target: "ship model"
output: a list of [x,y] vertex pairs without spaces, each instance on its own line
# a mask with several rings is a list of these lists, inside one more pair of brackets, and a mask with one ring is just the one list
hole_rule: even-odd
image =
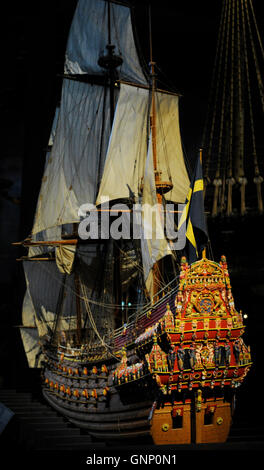
[[[23,325],[21,333],[29,365],[41,368],[43,395],[50,405],[77,426],[86,430],[95,440],[110,441],[125,439],[141,442],[145,437],[157,444],[179,444],[226,441],[230,428],[236,390],[241,385],[251,366],[250,348],[243,341],[244,326],[242,313],[236,310],[225,256],[218,263],[206,257],[206,230],[204,222],[202,165],[199,154],[194,175],[189,175],[183,154],[179,126],[178,95],[170,91],[158,89],[152,53],[148,75],[141,65],[133,33],[130,8],[122,2],[99,0],[79,0],[68,37],[60,107],[56,110],[32,232],[21,244],[29,250],[23,261],[27,287],[23,305]],[[186,226],[186,245],[177,249],[163,229],[164,207],[168,203],[173,217],[173,227],[179,235],[182,227]],[[159,232],[159,237],[129,237],[132,219],[138,229],[143,225],[148,228],[153,212],[156,218],[155,230]],[[136,208],[141,204],[154,209],[151,214],[143,208],[140,220]],[[105,218],[112,216],[110,235],[106,234]],[[119,238],[112,235],[122,222],[122,230]],[[205,236],[200,244],[196,236],[198,232]]]

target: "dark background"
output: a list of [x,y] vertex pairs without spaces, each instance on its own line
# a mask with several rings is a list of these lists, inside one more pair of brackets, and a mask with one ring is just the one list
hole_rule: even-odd
[[[58,74],[63,72],[64,54],[68,32],[76,3],[76,0],[40,0],[20,2],[16,1],[4,6],[1,13],[1,80],[0,101],[2,122],[1,126],[0,185],[0,286],[1,290],[0,341],[1,380],[3,385],[19,387],[22,381],[28,380],[26,373],[26,362],[21,343],[19,331],[14,326],[21,323],[21,307],[25,286],[21,263],[15,259],[25,253],[10,244],[14,241],[21,240],[30,233],[44,165],[45,149],[47,144],[55,107],[60,95],[60,80]],[[180,102],[181,129],[184,147],[190,161],[194,160],[200,145],[210,88],[222,0],[174,0],[161,2],[150,1],[152,8],[153,57],[162,73],[159,71],[160,87],[170,86],[183,95]],[[208,221],[212,246],[216,261],[220,259],[220,254],[227,254],[236,306],[248,314],[245,342],[251,345],[254,365],[240,393],[241,412],[247,420],[261,422],[263,410],[253,411],[253,402],[260,393],[262,357],[263,311],[264,282],[263,277],[263,217],[249,218],[226,220]],[[147,2],[138,0],[135,3],[135,18],[140,43],[145,60],[149,60],[147,12]],[[259,27],[263,38],[264,1],[253,1]]]

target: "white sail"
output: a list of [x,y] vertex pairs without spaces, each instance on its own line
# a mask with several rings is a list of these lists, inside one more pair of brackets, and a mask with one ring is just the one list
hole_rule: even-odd
[[[36,233],[32,236],[32,241],[42,241],[57,240],[61,239],[61,227],[57,226],[44,231]],[[57,105],[54,116],[51,130],[48,144],[48,148],[46,154],[45,169],[46,169],[51,154],[51,150],[54,143],[57,128],[59,113],[60,108]],[[31,246],[28,251],[28,256],[31,257],[37,256],[43,254],[43,253],[51,250],[51,248],[47,246]]]
[[171,178],[173,189],[164,195],[166,199],[178,203],[185,203],[186,198],[189,188],[190,183],[183,155],[180,131],[179,118],[179,96],[158,92],[155,94],[156,100],[156,125],[157,163],[157,167],[161,172],[161,181],[167,181]]
[[39,337],[37,328],[20,327],[20,331],[22,340],[28,364],[30,368],[39,367],[40,362],[43,357],[42,353],[41,355],[41,350],[39,342]]
[[152,267],[159,259],[172,254],[169,244],[166,239],[164,232],[164,218],[162,208],[160,204],[158,204],[155,184],[153,162],[152,143],[150,138],[150,141],[146,163],[142,201],[142,229],[141,245],[144,274],[145,281],[148,292],[151,293],[153,288],[153,282]]
[[[129,187],[137,197],[140,192],[144,170],[147,142],[147,137],[149,102],[149,90],[122,84],[115,115],[114,123],[107,154],[104,171],[96,204],[100,204],[100,199],[107,196],[111,200],[130,197]],[[159,92],[155,94],[156,99],[157,131],[156,141],[157,145],[157,166],[161,174],[161,181],[172,181],[173,189],[166,195],[166,199],[179,203],[184,203],[189,187],[189,179],[186,168],[183,155],[179,125],[178,96]]]
[[121,84],[121,87],[108,149],[103,175],[97,200],[98,205],[105,196],[111,200],[122,198],[129,198],[130,188],[137,196],[139,193],[144,173],[144,168],[147,150],[147,125],[149,101],[149,91],[145,89],[135,87]]
[[35,316],[35,311],[29,289],[27,277],[26,276],[27,287],[24,298],[23,302],[22,311],[22,322],[23,326],[30,327],[36,327]]
[[[57,126],[58,122],[59,112],[59,106],[57,106],[55,112],[54,116],[51,130],[49,139],[48,146],[51,147],[53,146],[56,133]],[[48,160],[49,156],[49,152],[47,152],[46,163]]]
[[[110,133],[109,110],[104,105],[105,98],[108,99],[108,91],[102,87],[65,79],[63,87],[62,97],[56,135],[50,157],[43,178],[35,216],[35,220],[32,233],[37,233],[52,227],[69,223],[79,222],[78,210],[81,205],[87,203],[94,203],[96,194],[100,168],[104,163],[106,148]],[[102,130],[104,130],[104,136],[101,140]]]
[[[108,19],[108,2],[104,0],[79,0],[70,30],[66,53],[65,68],[65,72],[73,74],[104,74],[103,70],[98,64],[99,57],[102,53],[106,53],[106,46],[109,42]],[[130,9],[126,6],[110,2],[110,12],[111,44],[115,45],[115,49],[114,53],[122,56],[123,62],[121,67],[118,71],[121,79],[132,81],[139,83],[147,83],[140,65],[134,41],[131,20]]]
[[[50,287],[54,281],[53,279],[47,286],[42,285],[38,292],[37,297],[36,296],[34,284],[30,275],[29,278],[31,282],[29,284],[27,275],[30,271],[33,266],[31,262],[27,267],[26,277],[27,285],[27,289],[24,297],[22,313],[22,321],[23,325],[20,329],[21,336],[29,367],[39,367],[39,365],[42,355],[40,355],[41,347],[41,338],[46,335],[50,335],[54,326],[55,318],[55,313],[47,309],[42,305],[40,292],[44,289],[44,296],[47,291],[44,287]],[[68,331],[70,323],[72,329],[76,327],[76,318],[68,317],[61,317],[60,322],[59,329]],[[35,307],[33,303],[30,291],[34,292]]]
[[[45,335],[49,332],[47,326],[48,323],[50,328],[52,328],[54,320],[54,313],[52,318],[48,318],[48,316],[43,311],[43,307],[41,310],[42,316],[36,313],[36,309],[33,302],[31,294],[31,289],[33,288],[33,284],[31,281],[31,277],[27,275],[30,271],[31,265],[30,263],[27,268],[27,272],[24,268],[25,274],[25,278],[27,286],[26,291],[24,297],[22,311],[22,322],[23,326],[22,329],[26,328],[28,333],[21,336],[25,340],[30,337],[30,345],[33,346],[33,338],[38,343],[41,336]],[[31,329],[35,333],[30,334]]]
[[25,352],[29,367],[36,367],[37,365],[36,357],[40,352],[39,333],[38,329],[36,325],[36,314],[30,293],[28,280],[26,275],[26,282],[27,286],[23,302],[22,311],[22,327],[20,327],[20,332]]

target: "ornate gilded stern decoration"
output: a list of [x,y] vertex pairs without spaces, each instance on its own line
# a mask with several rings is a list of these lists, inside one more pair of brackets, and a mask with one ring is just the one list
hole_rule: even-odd
[[244,331],[242,312],[236,311],[232,292],[226,259],[223,255],[219,264],[213,261],[204,258],[190,265],[186,262],[186,258],[182,257],[179,289],[175,301],[175,324],[174,333],[170,333],[171,346],[175,358],[173,379],[170,384],[179,390],[183,388],[204,387],[227,386],[236,387],[241,384],[251,365],[250,347],[246,346],[242,338]]
[[[174,316],[168,305],[165,315],[159,320],[159,324],[156,330],[160,335],[165,333],[170,349],[166,354],[159,348],[159,354],[165,363],[163,356],[167,355],[168,368],[157,369],[148,361],[149,369],[161,390],[163,394],[168,395],[174,390],[179,392],[183,389],[191,390],[195,388],[212,389],[218,387],[223,390],[227,387],[235,388],[241,385],[251,366],[250,347],[246,346],[242,338],[244,331],[242,312],[236,311],[232,292],[226,259],[223,255],[219,264],[213,261],[204,258],[188,266],[186,258],[182,257],[179,289],[175,301],[175,312]],[[157,341],[155,336],[155,347],[152,352],[157,355]]]
[[[219,264],[204,258],[190,265],[182,257],[179,288],[175,300],[175,314],[168,308],[156,330],[159,335],[159,349],[155,339],[151,353],[153,358],[148,367],[159,389],[158,403],[162,402],[162,406],[154,411],[152,422],[152,436],[156,444],[165,444],[179,442],[190,443],[193,438],[197,443],[208,442],[224,442],[227,438],[232,419],[233,399],[237,387],[241,385],[251,366],[250,347],[246,346],[242,338],[244,331],[242,312],[236,310],[232,293],[226,259],[223,255]],[[193,434],[190,416],[195,414],[195,434]],[[164,367],[166,354],[168,367]],[[166,335],[167,344],[163,339]]]
[[[205,318],[213,317],[218,318],[238,315],[235,310],[234,302],[231,290],[230,280],[226,262],[226,258],[222,256],[220,264],[218,264],[205,258],[196,262],[189,266],[184,257],[182,258],[179,291],[176,300],[176,315],[185,318],[189,317],[194,318],[200,317]],[[242,322],[241,316],[239,314],[239,322]]]

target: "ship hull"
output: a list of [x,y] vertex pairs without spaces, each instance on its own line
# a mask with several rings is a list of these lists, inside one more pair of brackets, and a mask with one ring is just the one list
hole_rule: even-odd
[[95,411],[85,408],[80,408],[77,404],[66,402],[45,388],[43,394],[45,399],[53,408],[80,429],[85,429],[90,436],[95,440],[106,442],[113,442],[119,440],[127,440],[137,442],[148,442],[158,445],[176,445],[196,443],[219,443],[227,441],[232,421],[232,404],[221,399],[213,400],[203,404],[198,412],[192,402],[179,404],[181,409],[180,419],[173,417],[173,407],[171,403],[167,403],[162,407],[155,410],[150,420],[150,414],[152,406],[152,401],[146,401],[123,405],[117,392],[116,406],[111,406],[106,409],[100,408]]
[[79,428],[86,429],[90,436],[99,441],[113,441],[121,439],[146,439],[150,440],[151,436],[150,427],[150,423],[148,419],[149,413],[153,402],[144,402],[136,404],[136,406],[130,405],[120,405],[106,411],[103,410],[94,412],[91,410],[80,410],[64,403],[48,391],[44,389],[43,394],[45,398],[52,407]]
[[[152,442],[151,433],[150,413],[155,399],[156,387],[150,374],[128,382],[122,381],[122,386],[114,385],[113,380],[113,372],[119,364],[116,360],[105,361],[103,365],[105,372],[101,371],[102,363],[97,363],[92,369],[87,363],[87,370],[83,364],[67,360],[56,359],[54,355],[46,356],[46,362],[43,372],[43,393],[44,397],[52,407],[76,426],[85,430],[95,440],[103,442],[110,442],[122,439],[129,440],[129,442],[136,441]],[[128,359],[132,361],[136,354],[132,350],[128,352]],[[88,374],[82,372],[88,370]],[[78,390],[78,396],[76,396],[76,390]]]

